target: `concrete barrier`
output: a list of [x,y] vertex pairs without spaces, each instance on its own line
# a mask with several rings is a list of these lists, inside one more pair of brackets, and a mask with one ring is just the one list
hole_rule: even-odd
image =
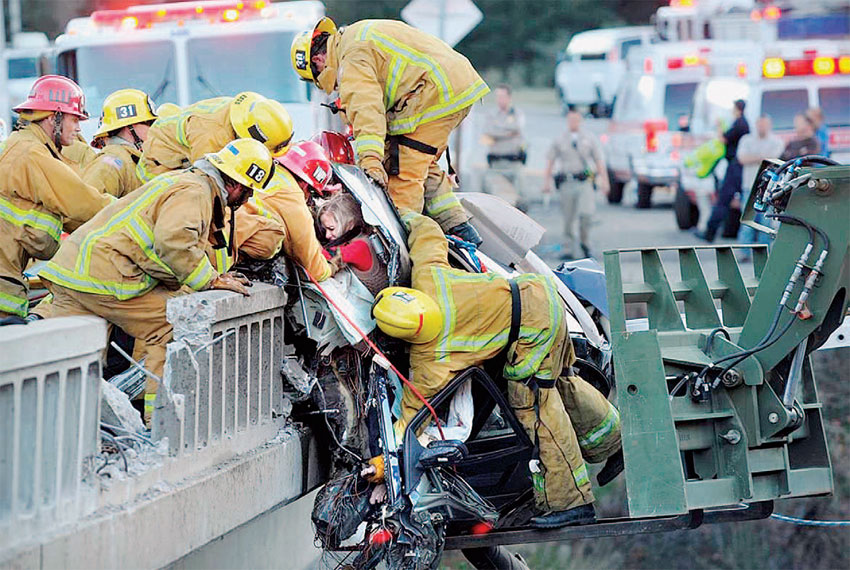
[[243,439],[253,435],[255,444],[268,439],[282,426],[289,411],[283,396],[279,369],[283,352],[283,307],[287,297],[281,288],[257,283],[248,298],[231,292],[213,291],[179,297],[169,301],[167,315],[174,328],[174,341],[168,346],[164,389],[158,391],[154,416],[153,439],[168,437],[170,454],[191,454],[198,450],[217,445],[239,433]]
[[0,551],[36,532],[42,532],[89,514],[97,507],[97,496],[92,487],[83,483],[83,479],[93,477],[94,458],[99,448],[98,426],[100,398],[101,356],[106,343],[106,322],[99,318],[75,317],[15,326],[0,327]]

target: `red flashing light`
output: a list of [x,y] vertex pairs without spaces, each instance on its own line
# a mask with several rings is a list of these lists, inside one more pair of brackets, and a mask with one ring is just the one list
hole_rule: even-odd
[[[188,2],[150,5],[136,5],[123,10],[100,10],[92,13],[92,21],[96,26],[121,29],[149,28],[154,24],[170,23],[182,26],[189,22],[234,22],[247,17],[260,18],[270,17],[269,2],[262,0],[247,2],[240,0],[202,0],[197,2]],[[130,25],[134,20],[136,25]]]
[[750,14],[750,19],[753,21],[761,21],[762,19],[762,13],[757,9],[753,9]]
[[809,75],[813,73],[812,64],[813,60],[809,59],[799,59],[795,60],[787,60],[785,63],[786,71],[786,75],[791,76],[798,76]]
[[658,149],[658,133],[663,132],[668,130],[667,119],[655,119],[653,120],[648,120],[643,123],[643,127],[645,134],[645,144],[647,152],[656,152]]
[[667,68],[671,70],[676,69],[680,69],[686,67],[694,67],[705,63],[705,60],[698,55],[694,54],[689,54],[682,57],[670,58],[667,59]]
[[744,78],[748,77],[747,76],[748,69],[746,63],[742,62],[739,62],[736,67],[736,73],[737,77]]
[[763,15],[764,19],[769,20],[775,20],[781,18],[781,9],[777,6],[772,5],[765,7],[763,11]]
[[239,10],[235,9],[227,9],[222,12],[222,18],[224,21],[231,22],[238,20],[240,14]]
[[850,74],[850,56],[840,56],[838,59],[838,65],[837,63],[838,70],[840,74]]
[[139,25],[139,21],[137,17],[133,16],[126,16],[121,19],[120,26],[121,29],[136,29]]
[[653,72],[653,60],[648,57],[644,59],[643,66],[643,70],[645,74],[652,74]]

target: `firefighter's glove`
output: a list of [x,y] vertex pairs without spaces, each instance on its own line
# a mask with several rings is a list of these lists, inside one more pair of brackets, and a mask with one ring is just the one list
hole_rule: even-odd
[[378,456],[374,457],[368,461],[368,465],[361,470],[361,476],[371,483],[381,483],[384,479],[384,459],[382,454]]
[[387,188],[388,180],[388,176],[381,160],[375,156],[371,155],[366,155],[360,159],[359,166],[369,178],[382,188]]
[[240,273],[224,273],[215,278],[211,284],[210,288],[215,289],[230,290],[241,294],[245,296],[251,295],[247,288],[253,285],[245,276]]

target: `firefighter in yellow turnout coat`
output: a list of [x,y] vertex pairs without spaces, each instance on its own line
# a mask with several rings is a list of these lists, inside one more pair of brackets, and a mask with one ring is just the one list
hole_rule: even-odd
[[[171,339],[172,328],[166,319],[166,303],[169,298],[181,294],[181,287],[199,291],[211,288],[228,289],[247,294],[244,283],[229,274],[220,274],[214,269],[205,252],[209,236],[222,226],[225,206],[239,207],[254,189],[265,185],[273,172],[271,156],[263,145],[253,140],[239,139],[195,163],[192,168],[160,176],[106,208],[72,235],[40,274],[55,297],[45,316],[52,317],[86,314],[99,315],[146,344],[148,369],[157,376],[162,376],[167,342]],[[149,381],[146,387],[146,423],[150,422],[156,383]]]
[[46,76],[37,80],[27,101],[15,109],[28,124],[10,135],[0,156],[0,317],[12,315],[26,317],[28,310],[28,288],[23,273],[31,259],[50,259],[58,250],[61,232],[76,229],[113,201],[110,197],[102,195],[80,179],[75,165],[59,151],[76,139],[79,120],[87,118],[82,91],[73,81],[63,77]]
[[137,167],[137,175],[144,182],[150,181],[154,176],[173,170],[186,168],[207,154],[216,152],[237,138],[253,138],[265,144],[274,157],[284,153],[293,135],[292,121],[288,113],[280,103],[252,92],[243,92],[234,97],[221,97],[199,101],[176,114],[159,118],[151,127],[142,147],[142,156]]
[[84,181],[105,193],[120,198],[141,186],[142,182],[136,174],[136,168],[141,156],[141,149],[151,124],[158,118],[153,109],[153,104],[146,93],[135,89],[122,89],[110,94],[104,101],[100,127],[94,135],[94,144],[102,149],[93,161],[84,167],[82,176]]
[[398,21],[388,20],[364,20],[338,30],[330,18],[322,18],[314,29],[296,36],[292,46],[292,62],[296,71],[303,79],[314,82],[328,94],[338,90],[342,109],[353,130],[358,164],[370,177],[386,188],[399,210],[423,211],[438,222],[446,233],[452,233],[470,241],[480,242],[480,238],[467,221],[469,217],[452,191],[452,184],[437,164],[437,159],[446,151],[450,134],[467,115],[471,106],[490,90],[466,58],[437,38]]
[[[508,400],[531,439],[539,443],[539,472],[532,475],[537,507],[546,514],[532,519],[532,524],[548,528],[593,521],[593,497],[583,453],[597,462],[616,452],[620,445],[619,414],[603,395],[577,376],[562,377],[562,371],[576,360],[567,330],[564,305],[551,278],[540,275],[524,274],[514,278],[521,302],[521,310],[517,340],[509,350],[503,374],[508,381]],[[493,273],[475,274],[455,269],[449,265],[447,241],[436,224],[423,216],[407,213],[403,218],[409,229],[408,243],[412,262],[412,295],[390,288],[379,294],[373,313],[383,332],[412,341],[410,356],[411,380],[425,398],[430,398],[467,367],[479,366],[503,352],[509,340],[512,318],[512,295],[510,281]],[[422,405],[410,390],[404,389],[401,424],[405,427]],[[424,293],[424,311],[417,310],[417,292]]]

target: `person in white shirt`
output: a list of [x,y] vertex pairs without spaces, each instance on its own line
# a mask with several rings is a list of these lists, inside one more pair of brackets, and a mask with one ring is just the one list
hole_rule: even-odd
[[[769,158],[778,158],[782,153],[786,145],[778,136],[773,133],[771,119],[766,115],[761,115],[756,122],[756,132],[744,135],[739,141],[737,151],[737,158],[742,166],[742,189],[741,204],[742,210],[746,204],[760,165],[763,160]],[[767,235],[759,233],[754,229],[747,226],[742,226],[739,236],[740,243],[768,243]],[[757,220],[764,225],[765,219]]]

